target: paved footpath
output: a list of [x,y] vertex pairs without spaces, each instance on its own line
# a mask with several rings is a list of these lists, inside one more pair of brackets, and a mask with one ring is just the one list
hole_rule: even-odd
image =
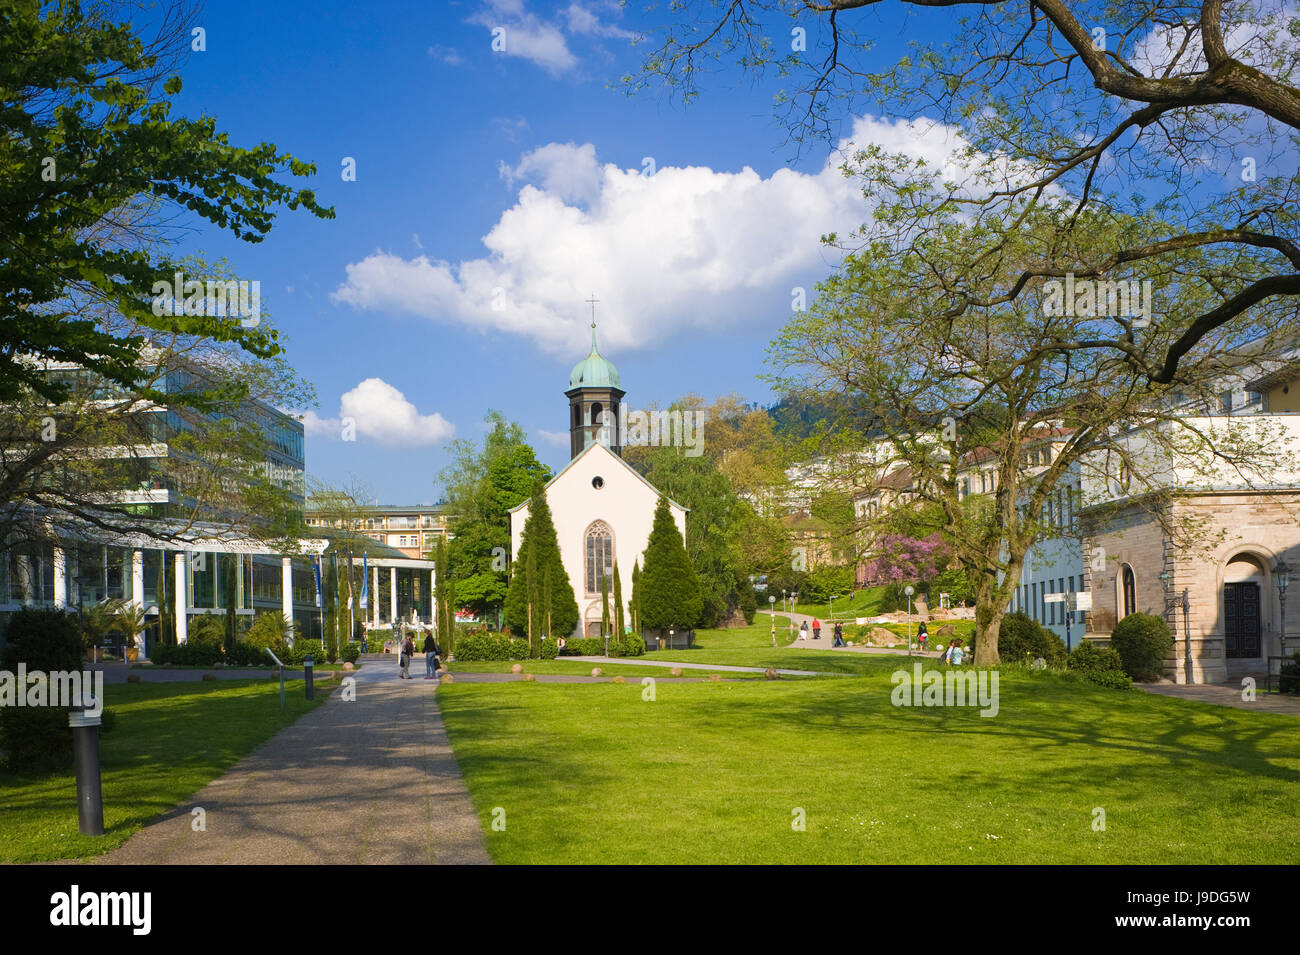
[[[805,620],[809,623],[808,639],[802,639],[797,636],[787,647],[795,649],[820,649],[851,653],[882,655],[909,655],[905,649],[865,646],[843,647],[833,647],[833,624],[822,618],[821,639],[814,639],[812,625],[815,618],[805,614],[776,611],[776,616],[787,616],[793,619],[795,632],[799,630],[800,624]],[[914,644],[911,656],[929,656],[937,659],[940,655],[939,651],[922,651]],[[777,627],[779,641],[788,640],[790,627]],[[772,614],[770,610],[759,610],[760,614]],[[846,627],[855,625],[851,622],[841,621]],[[928,626],[937,629],[936,624],[932,622]],[[899,637],[901,642],[906,637]]]
[[[436,703],[437,681],[424,681],[424,659],[418,655],[411,666],[412,680],[399,680],[396,663],[381,655],[368,658],[356,675],[356,702],[345,701],[339,689],[323,704],[272,738],[181,806],[145,827],[119,848],[92,861],[103,864],[486,864],[490,862],[479,822],[448,741]],[[197,806],[206,810],[206,831],[193,831],[191,810]]]
[[1265,693],[1262,688],[1258,689],[1254,701],[1243,701],[1241,687],[1228,684],[1191,684],[1156,683],[1152,684],[1134,683],[1148,693],[1261,712],[1276,713],[1300,717],[1300,696],[1275,693]]

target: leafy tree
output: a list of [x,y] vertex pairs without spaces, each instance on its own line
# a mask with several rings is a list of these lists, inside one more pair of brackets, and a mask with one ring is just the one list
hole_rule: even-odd
[[[975,584],[978,666],[997,663],[998,630],[1033,542],[1060,534],[1058,500],[1090,506],[1089,520],[1101,519],[1125,501],[1142,508],[1183,547],[1195,546],[1197,527],[1168,508],[1171,461],[1192,481],[1212,481],[1215,468],[1227,462],[1266,483],[1285,460],[1275,436],[1248,422],[1228,422],[1212,428],[1183,423],[1200,408],[1215,407],[1215,390],[1224,379],[1256,374],[1262,356],[1279,354],[1287,337],[1282,323],[1256,328],[1248,348],[1235,338],[1207,340],[1185,355],[1169,384],[1138,383],[1129,364],[1099,352],[1067,346],[1108,334],[1109,318],[1089,314],[1060,315],[1042,297],[1025,297],[937,322],[947,290],[932,277],[955,272],[985,237],[979,226],[952,224],[922,242],[923,251],[899,254],[881,246],[849,258],[845,270],[824,282],[813,308],[795,317],[773,345],[773,358],[789,388],[811,395],[836,393],[841,412],[826,425],[827,454],[850,451],[856,468],[846,478],[882,502],[881,518],[863,518],[862,531],[880,530],[889,513],[901,506],[912,511],[914,538],[941,532],[955,560]],[[1027,216],[988,269],[1012,276],[1046,244],[1062,244],[1055,215]],[[1196,312],[1202,303],[1198,284],[1166,276],[1165,297],[1172,314]],[[1082,247],[1126,224],[1080,218],[1068,242]],[[993,479],[993,491],[973,494],[966,478],[977,472]],[[1157,350],[1175,331],[1153,325],[1142,330]],[[1112,492],[1122,467],[1125,493]]]
[[507,558],[511,548],[509,510],[529,499],[535,482],[551,478],[550,470],[538,461],[520,426],[507,421],[499,412],[491,411],[484,420],[491,426],[481,447],[463,439],[452,446],[453,463],[441,473],[450,516],[450,568],[458,583],[461,605],[485,616],[496,613],[503,605],[509,586]]
[[[632,90],[661,82],[693,99],[704,62],[732,58],[748,72],[778,74],[789,133],[797,143],[839,140],[843,122],[874,100],[887,116],[942,123],[953,153],[934,164],[861,142],[847,164],[874,206],[869,223],[848,243],[883,243],[886,255],[923,253],[936,232],[958,217],[977,228],[980,238],[928,279],[947,293],[927,303],[926,319],[942,326],[1033,298],[1045,280],[1067,275],[1112,280],[1176,274],[1198,294],[1154,316],[1151,335],[1136,336],[1130,318],[1112,318],[1101,334],[1037,343],[1058,359],[1121,363],[1148,383],[1171,384],[1181,362],[1209,340],[1248,337],[1252,328],[1284,320],[1296,329],[1300,274],[1296,205],[1300,174],[1293,157],[1300,124],[1300,49],[1292,6],[1280,3],[1195,3],[1184,0],[1031,0],[1021,5],[972,0],[753,0],[742,4],[697,0],[673,5],[678,17],[627,83]],[[1149,212],[1132,228],[1093,235],[1091,243],[1047,242],[1014,268],[986,268],[1038,213],[1049,211],[1064,237],[1116,210]],[[873,70],[869,50],[897,28],[886,18],[893,10],[924,26],[894,65]],[[770,30],[789,36],[792,24],[806,31],[813,48],[781,55]],[[907,282],[894,287],[902,301]]]
[[[531,634],[537,627],[533,618],[533,612],[540,613],[540,621],[549,620],[549,635],[572,633],[579,621],[579,610],[572,586],[562,561],[556,533],[543,484],[539,481],[534,488],[504,607],[505,622],[513,632]],[[543,600],[541,586],[549,573],[551,582],[551,592],[545,607],[540,606]]]
[[652,630],[689,630],[698,626],[703,609],[700,586],[681,535],[673,519],[667,498],[661,495],[656,508],[651,532],[645,553],[645,565],[639,579],[638,606],[642,625]]
[[[271,358],[280,348],[275,331],[186,306],[186,315],[155,314],[156,282],[171,279],[181,264],[154,248],[172,213],[182,209],[249,242],[260,242],[270,228],[278,207],[304,208],[320,218],[334,218],[309,189],[297,189],[275,178],[282,172],[305,178],[316,169],[266,143],[247,149],[232,145],[211,116],[190,120],[171,115],[182,81],[168,69],[167,57],[178,53],[188,38],[186,16],[169,15],[147,45],[132,23],[115,20],[114,6],[67,1],[56,4],[7,4],[0,16],[0,126],[0,281],[0,402],[16,399],[25,387],[46,399],[60,402],[67,391],[24,356],[73,362],[122,387],[156,400],[162,393],[142,385],[141,350],[147,337],[197,334],[230,342],[255,355]],[[123,338],[76,317],[77,307],[84,302],[102,302],[137,323],[145,333]]]
[[662,493],[687,508],[686,547],[698,578],[703,609],[699,621],[700,626],[714,626],[737,607],[747,570],[741,566],[735,542],[742,522],[751,511],[749,505],[739,499],[728,480],[707,456],[687,456],[677,447],[656,448],[645,459],[645,477]]

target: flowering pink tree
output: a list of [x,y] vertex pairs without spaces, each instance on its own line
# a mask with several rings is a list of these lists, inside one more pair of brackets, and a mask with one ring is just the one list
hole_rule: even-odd
[[867,562],[864,569],[866,580],[881,580],[896,583],[906,580],[927,581],[938,574],[940,567],[945,566],[950,555],[949,549],[938,532],[923,538],[916,538],[905,535],[884,535],[876,542],[874,558]]

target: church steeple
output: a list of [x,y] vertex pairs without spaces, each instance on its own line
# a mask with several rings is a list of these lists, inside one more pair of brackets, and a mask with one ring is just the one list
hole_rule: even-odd
[[592,331],[591,350],[587,357],[574,366],[566,393],[570,408],[571,457],[575,457],[591,444],[598,441],[621,456],[622,447],[619,426],[619,404],[625,393],[621,388],[621,380],[616,367],[599,353],[596,337],[595,306],[597,301],[594,297],[588,301],[592,306]]

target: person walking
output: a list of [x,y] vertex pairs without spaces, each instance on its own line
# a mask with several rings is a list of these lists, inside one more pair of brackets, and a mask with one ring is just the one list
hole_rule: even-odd
[[918,640],[922,653],[926,650],[928,635],[928,630],[924,622],[920,622],[918,629]]
[[836,623],[833,630],[833,647],[840,647],[845,646],[843,639],[843,629],[841,623]]
[[434,679],[436,672],[439,667],[440,648],[437,645],[432,632],[427,634],[423,644],[423,651],[425,655],[426,663],[426,680]]
[[809,627],[808,621],[806,619],[801,623],[800,630],[800,640],[807,640]]
[[819,640],[820,638],[821,621],[815,617],[812,625],[813,629],[813,640]]

